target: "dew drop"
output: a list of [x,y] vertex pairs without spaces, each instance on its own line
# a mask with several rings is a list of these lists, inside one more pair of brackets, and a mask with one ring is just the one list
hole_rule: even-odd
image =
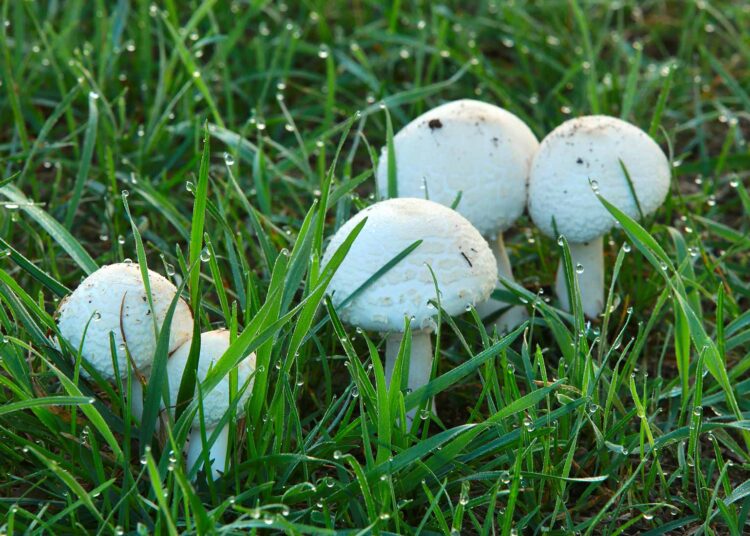
[[232,166],[236,163],[234,158],[229,152],[225,152],[223,156],[224,156],[224,160],[226,165],[228,166]]
[[577,274],[581,274],[584,273],[584,268],[582,264],[578,263],[579,264],[576,264],[575,270]]
[[535,425],[533,421],[528,416],[523,419],[523,424],[527,431],[531,432],[535,430]]

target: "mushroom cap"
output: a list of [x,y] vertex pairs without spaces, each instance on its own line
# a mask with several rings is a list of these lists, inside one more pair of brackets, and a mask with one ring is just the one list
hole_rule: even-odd
[[529,213],[535,224],[548,236],[555,237],[553,218],[559,234],[563,235],[572,243],[583,243],[604,235],[616,221],[597,198],[594,191],[597,186],[601,196],[633,218],[639,218],[638,209],[620,160],[627,170],[644,215],[652,213],[662,204],[669,190],[671,172],[667,157],[654,140],[642,130],[631,124],[613,117],[597,115],[572,119],[555,128],[542,142],[532,164],[529,186]]
[[[202,333],[197,375],[196,379],[201,382],[205,380],[210,368],[219,360],[230,346],[230,339],[229,332],[226,328]],[[229,407],[230,383],[228,374],[203,398],[203,408],[206,427],[211,428],[215,427],[224,415]],[[176,404],[181,380],[188,360],[191,345],[189,341],[179,347],[169,359],[167,363],[170,397],[170,401],[172,405]],[[237,365],[238,375],[238,386],[242,388],[255,369],[255,354],[252,353]],[[237,412],[238,417],[243,413],[245,402],[250,398],[253,380],[251,380],[249,386],[242,394],[238,403]],[[198,423],[200,418],[197,412],[193,423]],[[198,394],[197,384],[194,396]]]
[[[463,99],[444,104],[426,112],[409,123],[394,136],[399,197],[426,198],[451,207],[461,192],[461,198],[456,210],[465,217],[485,236],[492,236],[509,228],[525,209],[529,168],[539,144],[529,127],[515,115],[495,105],[468,99]],[[382,197],[388,197],[387,147],[384,147],[377,167],[377,186]]]
[[[121,377],[127,377],[127,364],[126,345],[135,366],[143,374],[150,370],[157,343],[147,296],[139,265],[135,263],[118,263],[102,267],[84,279],[75,291],[64,299],[58,310],[58,327],[62,336],[77,350],[85,333],[82,349],[82,357],[90,362],[102,376],[109,380],[114,379],[110,343],[110,331],[114,334],[116,356]],[[178,290],[171,282],[157,273],[149,270],[149,280],[157,324],[161,329],[171,302]],[[185,300],[179,299],[171,324],[169,346],[170,353],[192,336],[193,322],[192,312]]]
[[[329,287],[341,318],[348,323],[368,330],[389,331],[403,331],[405,317],[410,317],[418,330],[435,326],[432,318],[438,312],[427,300],[436,300],[436,289],[429,266],[434,272],[440,292],[442,308],[450,315],[460,314],[466,307],[487,300],[498,278],[495,259],[486,241],[469,221],[452,209],[431,201],[411,198],[396,198],[377,203],[361,211],[342,226],[332,238],[322,261],[325,265],[357,224],[367,217],[366,223],[333,277]],[[341,309],[341,303],[386,264],[417,240],[423,240],[420,245]]]

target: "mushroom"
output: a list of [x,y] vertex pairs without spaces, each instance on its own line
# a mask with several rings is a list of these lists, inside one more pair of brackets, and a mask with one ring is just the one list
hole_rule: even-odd
[[[110,342],[110,332],[114,335],[116,356],[120,377],[127,378],[128,370],[127,354],[131,356],[134,373],[131,388],[132,398],[130,402],[132,414],[140,421],[143,412],[142,381],[149,375],[157,343],[153,321],[161,329],[166,315],[177,290],[172,283],[157,273],[149,270],[149,283],[154,309],[152,313],[148,300],[139,265],[131,262],[104,266],[85,278],[74,292],[64,299],[58,310],[58,328],[61,335],[76,351],[80,346],[85,333],[82,348],[82,357],[87,361],[107,380],[115,379]],[[169,340],[169,353],[192,337],[193,319],[190,308],[184,300],[180,299],[173,315]]]
[[[229,423],[223,426],[212,444],[211,436],[230,406],[230,387],[229,376],[225,376],[214,388],[203,397],[202,403],[206,437],[209,443],[209,457],[212,475],[215,480],[223,473],[226,466],[229,435]],[[196,382],[204,381],[213,365],[220,359],[230,346],[229,332],[223,329],[202,333]],[[177,349],[167,362],[170,399],[172,405],[176,404],[180,385],[190,352],[192,342],[188,341]],[[240,393],[236,413],[238,418],[242,415],[245,403],[250,396],[253,382],[252,377],[255,367],[255,354],[251,354],[240,362],[237,368]],[[201,457],[203,450],[200,426],[200,414],[196,412],[187,446],[187,466],[189,471]],[[198,395],[197,384],[194,397]],[[242,390],[247,382],[248,386]]]
[[[398,197],[426,198],[447,206],[454,206],[458,200],[456,210],[471,222],[488,240],[496,257],[498,272],[504,279],[513,280],[511,265],[504,245],[503,234],[523,212],[526,206],[528,174],[531,161],[540,144],[527,125],[515,115],[495,105],[474,100],[462,99],[441,105],[417,117],[394,136],[394,145],[396,161]],[[507,331],[524,321],[528,315],[525,307],[513,306],[495,321],[499,331]],[[388,197],[388,148],[384,148],[377,168],[377,184],[381,197]],[[490,299],[477,307],[481,316],[486,317],[507,306],[505,302]]]
[[[433,355],[430,336],[435,326],[436,281],[440,292],[439,305],[450,315],[458,315],[471,306],[487,299],[497,280],[496,264],[489,246],[478,231],[462,216],[450,208],[427,200],[411,198],[397,198],[376,203],[361,211],[342,226],[330,240],[322,264],[327,264],[333,254],[361,221],[367,217],[366,222],[331,281],[332,301],[343,321],[363,329],[386,332],[386,379],[389,385],[401,342],[406,318],[410,319],[412,330],[411,356],[409,363],[408,387],[413,390],[425,385],[430,379]],[[418,240],[423,242],[345,305],[345,300],[389,262]],[[410,421],[414,414],[413,410],[409,412]]]
[[[614,218],[598,200],[597,193],[631,217],[638,218],[654,212],[663,202],[669,190],[671,172],[667,157],[654,140],[638,127],[613,117],[596,115],[581,117],[567,121],[551,132],[542,142],[531,168],[529,188],[529,214],[542,232],[551,237],[564,236],[569,241],[572,259],[581,292],[582,307],[586,316],[594,318],[602,312],[604,304],[604,269],[602,236],[615,224]],[[570,310],[567,288],[562,262],[558,268],[555,289],[563,309]]]

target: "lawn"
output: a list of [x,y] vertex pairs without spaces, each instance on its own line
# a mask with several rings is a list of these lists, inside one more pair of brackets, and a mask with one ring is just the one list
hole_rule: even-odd
[[[0,331],[0,534],[286,533],[291,534],[745,534],[750,510],[750,197],[746,188],[750,158],[750,3],[726,0],[503,0],[478,2],[191,0],[4,1],[0,31]],[[321,263],[328,240],[347,219],[376,201],[375,172],[382,149],[399,129],[434,106],[463,97],[494,103],[522,118],[540,140],[564,120],[592,113],[621,117],[649,133],[669,157],[672,175],[669,195],[660,209],[640,222],[620,214],[617,226],[604,237],[605,313],[589,321],[575,299],[570,314],[561,310],[553,287],[560,257],[573,281],[568,242],[543,235],[526,214],[504,235],[517,283],[495,294],[526,308],[532,318],[510,333],[496,333],[473,310],[455,317],[442,314],[433,341],[440,354],[433,381],[420,391],[385,389],[385,337],[342,323],[326,288],[332,274]],[[62,300],[98,267],[127,260],[172,279],[190,304],[197,332],[227,326],[234,342],[202,388],[210,389],[225,375],[237,386],[236,364],[252,350],[257,359],[250,397],[225,412],[229,423],[229,469],[218,479],[185,464],[181,455],[193,417],[204,413],[199,397],[176,418],[160,411],[168,352],[161,336],[141,423],[133,419],[124,395],[130,382],[89,375],[77,349],[59,343],[55,314]],[[412,426],[400,415],[419,408]],[[427,411],[434,395],[439,413]]]

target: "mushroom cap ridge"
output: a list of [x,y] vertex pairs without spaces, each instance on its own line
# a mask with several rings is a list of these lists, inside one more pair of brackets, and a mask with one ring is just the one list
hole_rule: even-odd
[[[495,105],[474,100],[464,99],[447,103],[430,110],[410,122],[394,136],[399,197],[426,198],[450,207],[461,191],[461,199],[456,210],[469,220],[484,236],[492,236],[509,228],[525,209],[528,175],[532,158],[539,146],[537,139],[527,125],[515,115]],[[377,184],[381,196],[386,197],[388,187],[387,148],[383,148],[377,171]]]
[[532,163],[529,185],[529,213],[535,224],[548,236],[555,237],[553,218],[558,232],[571,242],[580,243],[592,240],[606,233],[616,221],[597,198],[589,181],[596,181],[600,195],[633,218],[640,216],[620,160],[627,170],[644,215],[654,212],[663,202],[669,190],[671,172],[667,156],[649,135],[637,127],[619,119],[607,116],[585,116],[567,121],[552,131],[543,141]]
[[[441,295],[441,306],[450,315],[461,314],[466,307],[487,300],[498,279],[496,261],[487,243],[477,230],[462,216],[452,209],[431,201],[411,198],[397,198],[379,202],[361,211],[342,226],[332,238],[324,256],[323,264],[327,264],[333,254],[361,220],[368,219],[333,278],[329,287],[340,316],[347,323],[370,330],[387,331],[403,331],[405,317],[411,317],[415,328],[428,328],[434,325],[432,318],[438,312],[427,301],[436,299],[435,284],[429,267],[433,269]],[[393,258],[417,240],[423,242],[343,308],[337,306]]]
[[[197,381],[203,381],[206,377],[211,366],[219,360],[230,346],[229,330],[224,329],[201,333],[201,343],[197,373]],[[206,427],[211,429],[218,424],[229,407],[229,375],[226,375],[203,399],[203,408]],[[188,360],[191,343],[187,341],[174,352],[167,362],[170,397],[170,403],[174,406],[177,400],[180,383]],[[238,373],[238,386],[242,388],[255,369],[255,354],[253,353],[241,361],[237,367]],[[237,406],[237,417],[241,416],[244,410],[245,403],[249,398],[252,392],[252,379],[249,386],[242,394]],[[196,413],[194,422],[198,422],[200,414]],[[196,386],[195,395],[198,391]]]
[[[113,332],[119,370],[122,377],[126,377],[128,368],[125,343],[137,369],[142,372],[149,372],[156,347],[156,340],[148,300],[139,265],[135,263],[117,263],[100,268],[83,280],[76,290],[63,300],[58,310],[58,327],[63,337],[77,350],[85,333],[82,354],[108,381],[114,379],[109,334]],[[157,324],[161,328],[172,300],[177,290],[173,284],[156,272],[149,271],[149,280]],[[171,352],[192,336],[193,316],[185,300],[179,299],[171,324],[169,350]]]

